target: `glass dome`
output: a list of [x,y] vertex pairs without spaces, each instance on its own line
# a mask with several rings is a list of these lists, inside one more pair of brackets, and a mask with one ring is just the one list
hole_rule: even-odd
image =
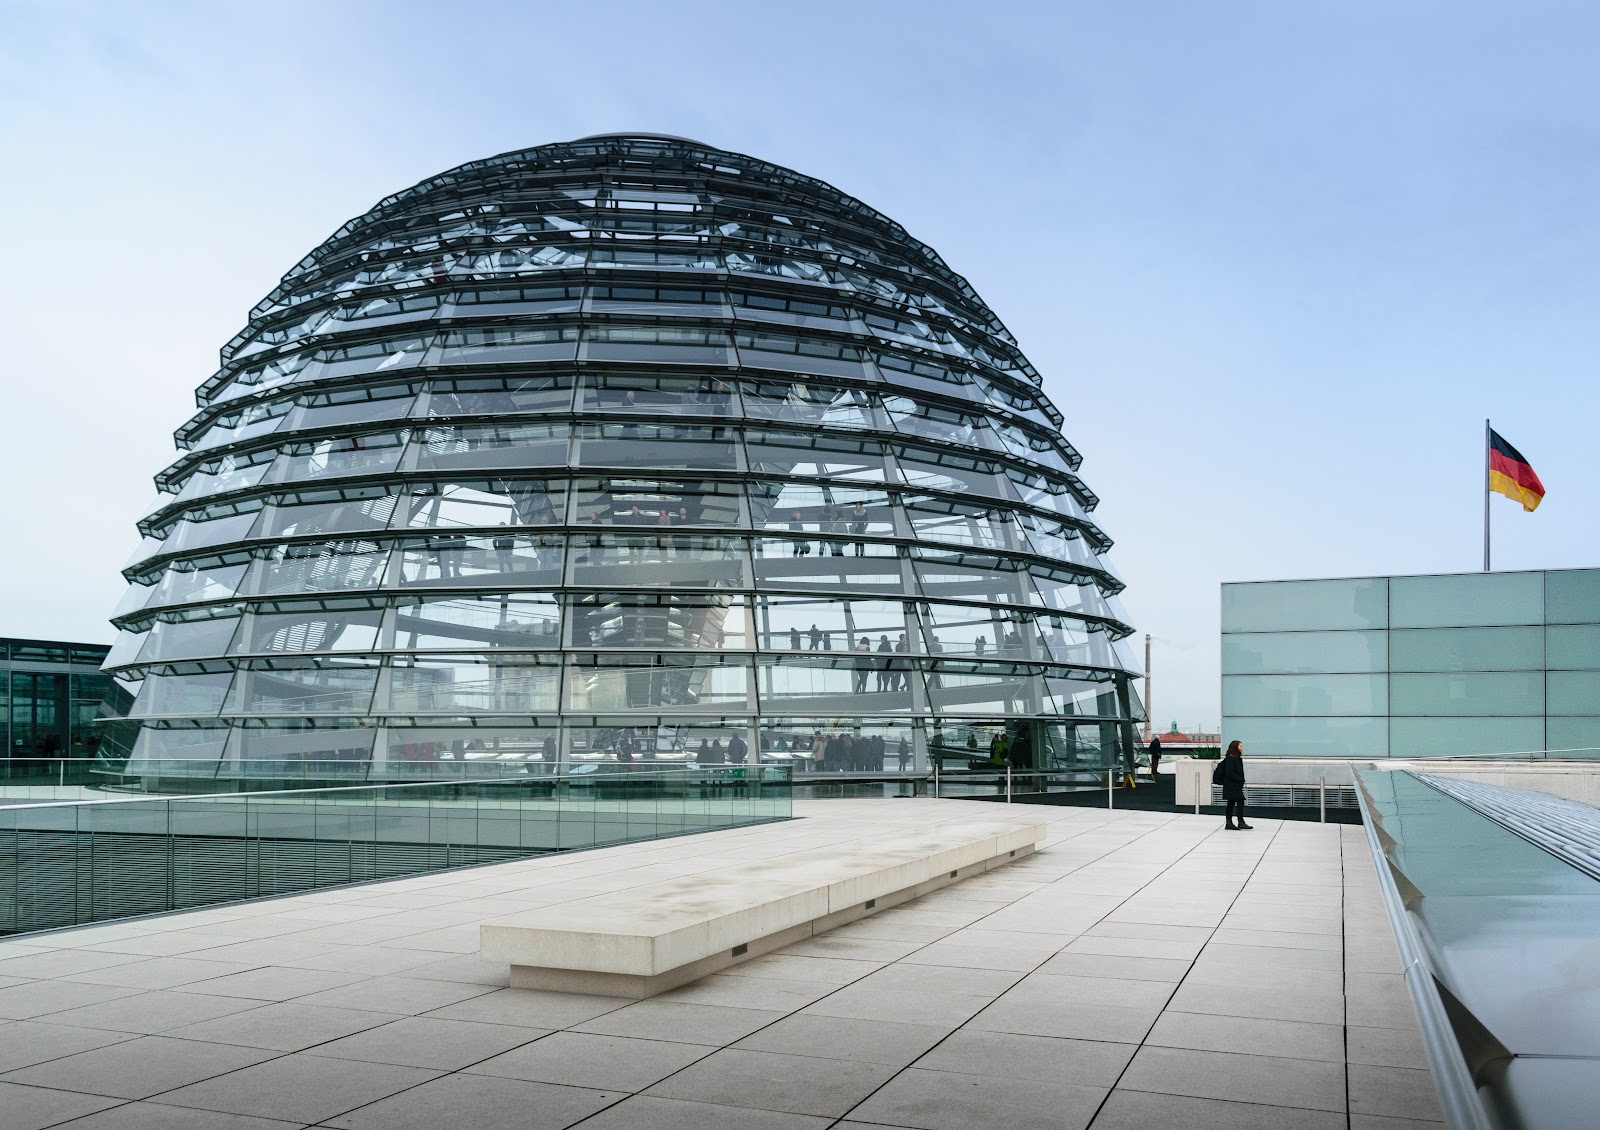
[[181,457],[157,477],[162,500],[143,521],[108,669],[137,686],[135,762],[176,759],[210,775],[257,763],[338,765],[356,775],[442,760],[533,763],[790,761],[819,769],[925,767],[931,754],[980,759],[1004,732],[1018,761],[1038,767],[1096,763],[1130,741],[1138,712],[1106,536],[1091,518],[1096,503],[1031,363],[968,283],[890,219],[816,179],[684,139],[626,133],[538,147],[464,165],[386,199],[312,250],[256,308],[197,394],[198,412],[176,432]]

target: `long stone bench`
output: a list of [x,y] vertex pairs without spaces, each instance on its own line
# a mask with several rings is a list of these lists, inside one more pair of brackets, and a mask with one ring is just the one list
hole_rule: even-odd
[[646,998],[1030,854],[1046,832],[1045,825],[977,821],[912,832],[888,833],[627,890],[604,894],[483,923],[480,928],[482,958],[510,964],[512,987]]

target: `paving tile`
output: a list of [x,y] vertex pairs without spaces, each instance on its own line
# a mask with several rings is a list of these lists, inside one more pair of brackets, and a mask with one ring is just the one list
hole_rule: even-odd
[[471,1066],[472,1073],[563,1085],[633,1093],[640,1091],[709,1054],[711,1049],[706,1045],[574,1032],[558,1032]]
[[974,1074],[998,1078],[1026,1079],[1110,1088],[1130,1061],[1135,1049],[1130,1044],[1057,1038],[962,1029],[953,1033],[914,1064],[917,1069]]
[[790,1113],[840,1117],[894,1075],[897,1069],[888,1065],[831,1060],[737,1049],[724,1049],[693,1063],[649,1089],[651,1095],[720,1105],[739,1106]]
[[1349,1130],[1446,1130],[1443,1121],[1405,1119],[1371,1115],[1352,1114],[1350,1117]]
[[1343,1113],[1345,1109],[1345,1077],[1343,1064],[1252,1055],[1146,1046],[1139,1050],[1118,1084],[1118,1088],[1275,1106],[1298,1107]]
[[733,967],[727,971],[727,975],[754,978],[813,982],[833,986],[847,984],[883,967],[886,962],[858,959],[811,957],[781,952],[774,952]]
[[[1208,950],[1202,954],[1184,980],[1184,984],[1202,984],[1248,988],[1270,988],[1285,992],[1307,991],[1325,994],[1341,994],[1344,988],[1344,976],[1339,970],[1309,969],[1267,962],[1248,964],[1229,960],[1215,961],[1207,959]],[[1316,951],[1277,951],[1282,952],[1320,952]]]
[[1155,1046],[1273,1056],[1341,1063],[1345,1061],[1345,1031],[1337,1024],[1314,1024],[1283,1020],[1190,1013],[1169,1010],[1162,1013],[1145,1042]]
[[916,991],[869,988],[852,984],[806,1007],[803,1013],[937,1026],[957,1027],[990,1004],[992,997],[949,994],[932,994]]
[[121,1100],[57,1090],[0,1082],[0,1110],[3,1114],[5,1130],[39,1130],[113,1106]]
[[1057,1001],[1009,995],[992,1004],[968,1022],[967,1027],[975,1030],[1124,1043],[1139,1043],[1151,1027],[1160,1009],[1087,1005],[1065,1008]]
[[654,1000],[637,1002],[574,1026],[576,1031],[724,1047],[781,1018],[784,1014],[777,1012]]
[[20,1020],[28,1019],[136,995],[140,990],[112,986],[94,985],[74,982],[45,980],[29,982],[0,989],[0,1018]]
[[1337,953],[1342,947],[1342,939],[1335,935],[1312,934],[1275,930],[1237,929],[1226,926],[1217,930],[1212,940],[1217,943],[1261,946],[1265,947],[1321,950]]
[[25,1068],[8,1074],[5,1081],[127,1099],[141,1099],[260,1062],[279,1054],[271,1051],[150,1036],[145,1036]]
[[239,997],[267,1001],[284,1001],[355,983],[365,979],[363,974],[277,967],[262,967],[191,983],[187,987],[191,992],[214,996]]
[[[433,979],[485,985],[500,988],[509,987],[509,965],[484,961],[475,953],[455,956],[442,959],[437,951],[407,950],[396,950],[402,953],[431,953],[435,960],[431,963],[413,966],[407,970],[407,976],[422,979]],[[380,950],[388,947],[370,947],[375,950]]]
[[1087,977],[1103,977],[1173,983],[1183,980],[1191,965],[1188,960],[1180,959],[1140,957],[1068,951],[1054,956],[1038,968],[1039,973]]
[[429,1014],[435,1018],[527,1026],[554,1030],[568,1027],[616,1010],[632,1002],[619,998],[507,988],[497,990],[437,1009]]
[[244,963],[203,960],[179,956],[142,959],[74,974],[64,979],[86,983],[112,985],[141,989],[169,989],[245,971],[252,967]]
[[458,1070],[547,1035],[547,1030],[522,1027],[420,1017],[405,1017],[386,1024],[318,1045],[315,1053],[320,1056],[449,1071]]
[[492,992],[490,987],[393,976],[371,978],[297,998],[301,1003],[360,1009],[414,1016]]
[[137,959],[128,955],[73,949],[54,949],[37,953],[0,959],[0,975],[13,976],[32,979],[61,977],[107,967],[131,963]]
[[612,1106],[582,1123],[583,1130],[823,1130],[834,1123],[831,1118],[783,1113],[639,1095]]
[[1045,958],[1037,954],[988,949],[973,945],[956,944],[948,940],[940,940],[900,960],[902,964],[968,969],[1002,970],[1022,973],[1033,971]]
[[1022,980],[1022,974],[1005,970],[952,968],[896,963],[885,967],[856,981],[853,986],[865,990],[889,990],[993,998],[1000,995]]
[[799,1013],[777,1021],[733,1045],[740,1049],[898,1066],[906,1066],[951,1033],[951,1028],[941,1025],[924,1025]]
[[732,969],[728,973],[709,976],[686,986],[659,995],[653,999],[666,1002],[703,1004],[770,1011],[785,1014],[795,1011],[834,992],[837,986],[811,981],[785,982],[771,979],[737,977]]
[[1390,1067],[1425,1069],[1429,1067],[1426,1051],[1419,1031],[1415,1028],[1374,1028],[1352,1025],[1346,1030],[1348,1059],[1350,1063]]
[[327,1121],[326,1125],[351,1130],[435,1130],[443,1126],[469,1127],[473,1130],[563,1130],[623,1098],[623,1094],[514,1079],[463,1075],[453,1075],[423,1084]]
[[[410,972],[419,968],[439,964],[439,954],[435,951],[409,950],[375,946],[341,946],[324,953],[305,957],[281,959],[274,964],[284,968],[313,969],[361,973],[375,977]],[[503,966],[498,968],[500,976],[494,983],[497,988],[509,984],[509,969]]]
[[1204,945],[1203,941],[1191,941],[1180,939],[1147,939],[1086,934],[1066,944],[1063,952],[1192,961],[1199,953]]
[[297,1051],[399,1019],[396,1015],[285,1002],[258,1006],[249,1010],[168,1030],[166,1034],[183,1039],[232,1044],[285,1051]]
[[324,1058],[301,1053],[281,1057],[161,1095],[164,1104],[308,1123],[324,1121],[437,1077],[437,1073],[408,1067]]
[[1185,982],[1172,997],[1169,1008],[1178,1011],[1223,1015],[1230,1015],[1342,1025],[1345,1021],[1345,1003],[1342,994],[1319,993],[1310,991],[1288,992],[1272,987],[1224,986]]
[[1161,1008],[1174,993],[1174,985],[1165,982],[1056,974],[1041,971],[1030,975],[1016,984],[1007,996],[1025,996],[1054,1001],[1066,1006],[1099,1005],[1129,1008]]
[[247,999],[209,996],[177,991],[153,991],[115,998],[109,1001],[49,1014],[47,1023],[141,1034],[156,1034],[186,1025],[262,1007],[261,1002]]
[[1337,914],[1321,914],[1314,917],[1239,913],[1231,911],[1221,922],[1222,929],[1274,932],[1309,933],[1340,937],[1344,932],[1343,919]]
[[0,1072],[13,1070],[134,1038],[131,1034],[65,1026],[56,1024],[20,1021],[0,1024]]
[[1197,960],[1213,966],[1221,964],[1234,964],[1255,968],[1289,968],[1340,971],[1344,968],[1339,951],[1282,948],[1212,942],[1205,947]]
[[60,1124],[51,1130],[296,1130],[300,1124],[275,1120],[185,1108],[149,1102],[132,1102],[113,1107],[87,1117]]
[[931,1130],[970,1130],[974,1127],[1003,1126],[1010,1130],[1083,1130],[1106,1095],[1105,1089],[1058,1082],[1005,1078],[912,1068],[902,1072],[849,1113],[856,1122]]
[[1351,1064],[1349,1068],[1349,1100],[1352,1114],[1374,1115],[1419,1120],[1443,1120],[1431,1070],[1398,1067]]

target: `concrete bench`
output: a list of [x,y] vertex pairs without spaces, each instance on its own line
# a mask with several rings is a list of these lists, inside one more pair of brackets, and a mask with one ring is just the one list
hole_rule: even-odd
[[646,998],[1024,856],[1045,836],[1046,825],[993,821],[977,821],[919,831],[889,833],[579,900],[481,924],[481,957],[510,964],[512,987]]

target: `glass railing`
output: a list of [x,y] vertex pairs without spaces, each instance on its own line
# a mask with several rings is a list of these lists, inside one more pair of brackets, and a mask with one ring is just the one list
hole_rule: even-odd
[[47,802],[0,803],[0,933],[39,930],[564,851],[570,851],[787,819],[791,814],[791,785],[787,766],[729,767],[714,769],[553,775],[500,780],[416,783]]
[[[0,759],[0,804],[36,801],[104,799],[133,793],[166,795],[273,790],[416,782],[454,782],[546,779],[553,776],[577,778],[625,775],[728,771],[742,766],[710,767],[594,761],[558,766],[540,761],[464,758],[374,763],[368,760],[305,759],[214,762],[189,759],[141,759],[135,763],[93,758]],[[767,763],[762,768],[787,768],[785,763]]]

